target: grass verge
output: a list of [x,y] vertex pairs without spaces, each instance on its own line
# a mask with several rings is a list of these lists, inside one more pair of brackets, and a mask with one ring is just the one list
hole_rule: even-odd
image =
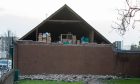
[[128,79],[118,79],[112,80],[114,79],[110,80],[105,80],[104,79],[103,84],[140,84],[140,78],[132,78]]

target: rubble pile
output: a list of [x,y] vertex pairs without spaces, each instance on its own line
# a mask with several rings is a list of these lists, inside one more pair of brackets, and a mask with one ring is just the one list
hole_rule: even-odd
[[89,81],[95,79],[96,80],[101,79],[105,80],[103,79],[117,79],[118,77],[117,76],[105,75],[89,75],[91,74],[87,75],[77,75],[69,74],[71,75],[59,74],[45,74],[41,75],[40,74],[36,75],[26,75],[20,76],[20,79],[24,79],[39,80],[50,80],[63,81],[67,81],[71,82],[78,81],[86,81],[84,82]]

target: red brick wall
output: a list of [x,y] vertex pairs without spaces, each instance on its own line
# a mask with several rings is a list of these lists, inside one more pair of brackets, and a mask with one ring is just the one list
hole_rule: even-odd
[[34,43],[18,42],[15,49],[15,62],[14,60],[15,67],[19,69],[22,75],[25,74],[41,74],[45,73],[50,74],[90,74],[105,75],[114,74],[112,75],[120,74],[133,75],[140,76],[140,54],[118,54],[114,52],[113,53],[112,46],[110,45],[102,45],[82,46],[76,46],[52,45],[48,45],[41,43]]
[[135,76],[140,76],[140,53],[120,53],[116,55],[116,72],[117,74],[121,74],[124,75],[122,74]]
[[103,46],[81,46],[57,46],[53,45],[37,44],[29,44],[19,43],[16,45],[15,62],[15,67],[19,69],[22,75],[23,74],[33,74],[52,73],[61,74],[59,73],[68,74],[113,74],[114,68],[114,62],[115,58],[113,54],[112,47],[110,46],[103,47]]

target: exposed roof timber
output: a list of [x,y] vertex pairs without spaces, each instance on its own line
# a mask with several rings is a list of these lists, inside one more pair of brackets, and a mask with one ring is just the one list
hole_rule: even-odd
[[29,32],[19,39],[19,40],[23,40],[25,38],[30,34],[35,31],[39,29],[38,28],[44,24],[45,22],[46,24],[46,20],[42,21],[41,23],[31,30]]
[[83,21],[86,25],[88,25],[90,29],[94,30],[95,33],[96,31],[98,35],[102,37],[103,37],[103,38],[106,42],[110,43],[112,43],[108,40],[96,30],[89,24],[81,17],[68,6],[66,4],[61,8],[60,9],[60,10],[56,11],[54,14],[53,16],[52,14],[52,16],[47,19],[49,19],[55,15],[55,14],[64,8],[65,7],[69,9],[69,11],[70,11],[74,14],[79,18],[79,20]]
[[50,20],[55,16],[61,11],[64,9],[66,9],[70,11],[70,12],[76,16],[77,19],[78,17],[78,20],[83,20],[77,13],[73,11],[70,7],[65,4],[64,6],[59,9],[46,19],[49,20]]
[[81,18],[83,21],[83,25],[88,26],[85,28],[90,28],[88,29],[92,30],[97,33],[98,37],[99,36],[108,43],[110,44],[112,43],[101,34],[96,30],[88,23],[82,18]]
[[70,8],[65,4],[64,6],[59,9],[54,13],[46,19],[33,29],[27,33],[27,34],[20,38],[20,40],[23,40],[25,38],[31,33],[37,29],[49,20],[53,17],[58,13],[59,13],[59,10],[60,12],[63,8],[67,8],[72,12],[80,19],[82,18],[77,14]]
[[69,23],[69,22],[72,23],[76,23],[74,22],[78,23],[76,22],[83,22],[79,20],[47,20],[47,22],[56,22],[60,23],[58,22]]
[[98,34],[98,36],[102,37],[106,42],[111,44],[112,43],[108,40],[101,34],[96,30],[89,24],[85,21],[84,21],[86,25],[87,23],[87,27],[88,25],[91,29],[92,27],[92,30]]
[[[95,32],[104,40],[108,43],[112,43],[108,40],[96,30],[90,25],[82,18],[75,12],[69,7],[66,5],[65,5],[62,7],[50,16],[48,18],[42,22],[37,26],[33,29],[20,39],[21,40],[25,39],[30,33],[34,32],[39,28],[46,24],[47,23],[51,23],[49,22],[56,23],[81,23],[81,21],[83,25],[84,23],[87,27],[86,26],[85,30],[89,30],[89,31],[93,30]],[[55,19],[55,20],[51,18],[55,17],[59,12],[60,14],[60,11],[64,10],[62,9],[66,9],[71,12],[74,17],[76,17],[76,20],[66,20],[62,19],[61,21],[61,19],[59,20]]]

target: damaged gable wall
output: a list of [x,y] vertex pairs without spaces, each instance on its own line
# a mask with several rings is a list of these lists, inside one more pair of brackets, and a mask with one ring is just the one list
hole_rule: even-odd
[[71,33],[77,36],[77,39],[80,40],[82,36],[88,37],[90,41],[91,42],[95,42],[99,44],[101,43],[110,44],[110,42],[103,36],[91,26],[83,19],[69,7],[66,5],[65,5],[58,10],[45,20],[32,30],[29,32],[19,40],[31,40],[36,41],[38,36],[38,33],[43,33],[47,32],[51,33],[52,38],[52,42],[54,42],[58,41],[59,37],[57,37],[61,34],[65,34],[70,32]]

